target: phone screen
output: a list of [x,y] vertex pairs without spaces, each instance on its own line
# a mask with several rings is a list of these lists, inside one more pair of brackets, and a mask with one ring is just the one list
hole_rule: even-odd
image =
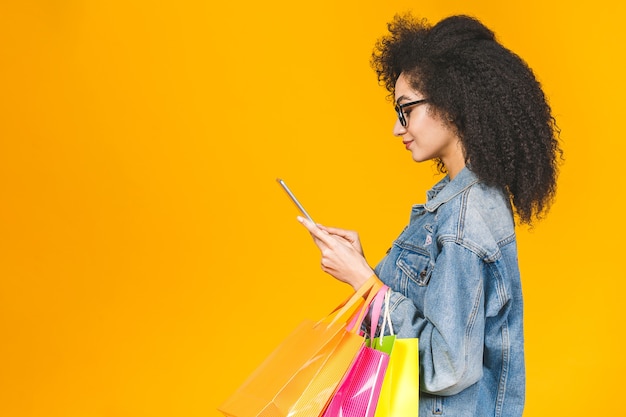
[[278,178],[277,177],[277,181],[288,195],[292,201],[297,207],[304,216],[308,218],[311,222],[315,223],[311,217],[293,193],[282,179]]

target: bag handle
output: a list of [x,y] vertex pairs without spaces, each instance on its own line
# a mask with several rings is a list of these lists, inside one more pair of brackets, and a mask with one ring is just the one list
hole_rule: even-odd
[[[387,297],[389,286],[383,285],[378,292],[374,300],[372,308],[370,326],[370,340],[374,339],[376,334],[376,330],[378,326],[379,319],[382,308],[383,302]],[[383,324],[380,335],[382,338],[384,330],[384,319]]]
[[[362,323],[370,308],[370,305],[374,304],[373,309],[379,313],[382,305],[382,296],[384,296],[383,288],[386,286],[379,281],[379,284],[375,284],[368,294],[367,298],[360,310],[358,316],[352,318],[351,322],[346,329],[348,331],[356,334],[360,330]],[[374,325],[373,330],[375,331],[376,327]]]
[[[360,310],[356,320],[360,325],[366,312],[375,296],[383,285],[376,275],[372,275],[366,282],[349,297],[341,303],[328,315],[318,322],[318,324],[326,320],[334,314],[333,319],[328,323],[327,327],[330,327],[338,322],[347,323],[356,313],[353,311],[355,307],[360,305]],[[363,302],[363,297],[367,295],[365,302]]]
[[378,345],[381,346],[383,345],[383,339],[385,328],[386,323],[388,324],[389,328],[390,335],[394,336],[394,332],[390,315],[390,293],[389,289],[385,293],[384,305],[385,304],[383,319],[380,334],[378,341]]
[[369,310],[370,306],[376,298],[380,291],[383,285],[382,282],[376,279],[367,293],[367,297],[363,303],[358,311],[352,314],[352,318],[346,329],[348,331],[355,334],[360,330],[363,321],[366,315]]
[[[373,329],[371,325],[370,327],[372,331],[370,334],[371,339],[375,336],[375,332],[382,307],[383,300],[385,293],[388,288],[386,285],[383,285],[377,293],[372,304],[372,312],[371,323],[377,323],[373,325]],[[356,326],[358,317],[355,313],[352,317],[350,322],[346,330],[351,330]]]

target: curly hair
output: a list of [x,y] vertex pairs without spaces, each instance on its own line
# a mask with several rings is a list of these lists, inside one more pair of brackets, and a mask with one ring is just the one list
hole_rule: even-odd
[[[393,95],[397,79],[401,73],[408,79],[412,88],[421,92],[427,97],[433,111],[444,116],[456,130],[462,143],[466,163],[481,181],[504,190],[510,198],[515,212],[522,223],[532,224],[533,219],[540,219],[549,209],[555,195],[558,166],[563,154],[558,142],[559,131],[540,84],[527,64],[517,55],[500,44],[492,31],[475,18],[461,15],[448,17],[431,27],[425,19],[416,19],[410,14],[396,16],[388,25],[389,33],[377,41],[371,63],[380,83]],[[440,159],[437,163],[440,172],[446,172]]]

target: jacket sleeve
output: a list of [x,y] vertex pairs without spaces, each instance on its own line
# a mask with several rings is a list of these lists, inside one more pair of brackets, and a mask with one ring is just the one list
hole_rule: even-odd
[[482,376],[485,317],[484,296],[484,281],[489,273],[485,262],[472,251],[454,242],[446,242],[437,257],[424,297],[424,311],[420,311],[411,300],[396,292],[391,293],[391,316],[394,329],[399,338],[419,338],[420,384],[423,391],[438,395],[454,395],[478,381]]

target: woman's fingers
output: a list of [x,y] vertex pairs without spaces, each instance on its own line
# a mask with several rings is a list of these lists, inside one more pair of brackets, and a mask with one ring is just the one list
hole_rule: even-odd
[[362,255],[363,255],[363,251],[359,236],[359,235],[356,231],[318,225],[319,228],[329,233],[331,235],[343,239],[343,241],[348,243]]
[[343,238],[351,242],[355,241],[356,239],[356,232],[351,231],[343,229],[332,227],[321,226],[322,230],[324,230],[329,233]]
[[321,267],[323,271],[331,275],[337,279],[352,285],[355,289],[374,273],[365,259],[360,248],[355,248],[353,242],[348,238],[346,233],[330,233],[333,231],[343,229],[327,228],[321,225],[317,225],[303,217],[297,216],[298,221],[309,231],[321,253]]
[[315,224],[304,217],[298,216],[297,219],[311,234],[315,238],[327,245],[331,244],[332,238],[329,233],[319,227]]

